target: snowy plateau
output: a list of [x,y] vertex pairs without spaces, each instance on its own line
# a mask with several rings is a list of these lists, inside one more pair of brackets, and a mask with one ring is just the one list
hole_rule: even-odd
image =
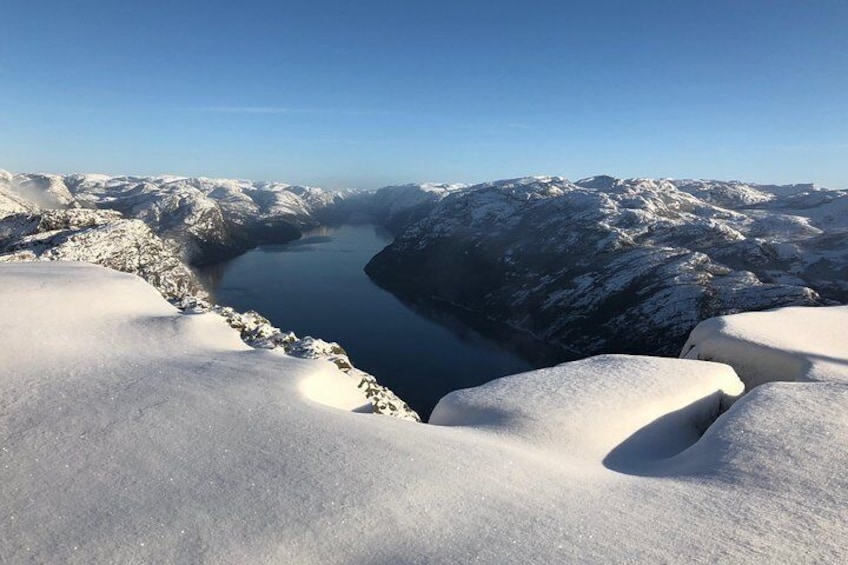
[[[0,562],[427,563],[726,562],[844,563],[848,558],[848,307],[835,305],[846,300],[848,205],[845,192],[800,185],[778,187],[714,181],[537,177],[476,185],[409,185],[362,193],[233,180],[87,175],[14,175],[0,174]],[[234,255],[260,242],[294,240],[303,228],[366,216],[396,232],[396,241],[373,260],[368,271],[383,284],[473,310],[579,352],[605,354],[501,379],[444,396],[425,426],[394,394],[351,365],[341,346],[280,331],[255,312],[238,313],[211,303],[191,267]],[[610,354],[618,344],[625,353],[679,353],[681,358]]]

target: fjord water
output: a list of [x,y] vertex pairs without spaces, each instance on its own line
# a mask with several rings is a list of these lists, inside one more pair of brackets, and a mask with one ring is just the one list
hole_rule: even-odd
[[362,269],[374,255],[391,242],[391,235],[381,228],[371,225],[345,225],[337,228],[323,228],[305,233],[301,239],[287,244],[262,246],[204,271],[217,302],[241,311],[252,309],[261,313],[280,329],[294,331],[299,337],[310,335],[339,343],[347,350],[354,365],[376,376],[379,382],[389,387],[426,418],[439,398],[453,390],[478,385],[497,377],[532,369],[531,363],[509,349],[515,341],[502,332],[497,340],[483,336],[458,317],[445,312],[424,311],[419,303],[414,310],[372,282]]

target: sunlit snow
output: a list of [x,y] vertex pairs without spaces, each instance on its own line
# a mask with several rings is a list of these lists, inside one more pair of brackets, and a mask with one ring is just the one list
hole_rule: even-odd
[[[693,360],[605,356],[506,378],[444,398],[428,426],[356,412],[356,384],[330,362],[290,358],[274,350],[251,349],[218,315],[179,313],[139,278],[88,265],[61,263],[0,264],[0,534],[0,555],[9,562],[187,562],[376,563],[473,562],[503,563],[600,562],[842,562],[848,533],[848,393],[845,352],[837,336],[846,334],[846,309],[808,309],[802,315],[810,324],[801,328],[796,310],[768,313],[767,323],[748,326],[746,317],[725,318],[728,338],[714,342],[711,328],[693,334],[699,351],[719,357],[721,345],[755,330],[746,342],[758,360],[762,346],[810,361],[813,368],[792,378],[817,382],[765,383],[738,399],[743,387],[729,366]],[[835,360],[819,372],[815,355]]]

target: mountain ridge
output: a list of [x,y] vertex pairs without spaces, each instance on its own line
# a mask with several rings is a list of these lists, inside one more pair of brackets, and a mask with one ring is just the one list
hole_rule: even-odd
[[[848,301],[848,191],[824,189],[809,184],[775,185],[713,180],[589,177],[572,182],[565,177],[541,175],[474,184],[414,183],[361,192],[335,191],[276,182],[201,177],[13,174],[0,173],[0,214],[37,214],[46,207],[116,210],[128,218],[142,220],[185,264],[204,265],[235,255],[264,242],[287,242],[314,226],[364,220],[384,225],[397,237],[394,243],[373,258],[365,270],[377,283],[402,297],[448,303],[522,330],[580,356],[610,350],[671,355],[698,321],[715,315],[793,305],[829,304]],[[617,329],[628,316],[638,320],[627,333]]]
[[848,192],[797,185],[782,187],[737,182],[595,177],[572,182],[562,177],[529,177],[484,183],[442,197],[422,219],[409,225],[390,246],[374,257],[365,269],[380,285],[400,294],[431,297],[486,315],[571,350],[579,357],[609,351],[671,355],[698,321],[721,314],[794,305],[817,305],[844,302],[848,294],[844,276],[848,271],[848,214]]

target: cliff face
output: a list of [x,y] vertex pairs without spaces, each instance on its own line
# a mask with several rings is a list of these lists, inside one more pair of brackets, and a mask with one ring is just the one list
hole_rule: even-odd
[[483,184],[445,195],[423,219],[408,226],[394,242],[370,261],[366,270],[377,282],[395,292],[449,302],[525,330],[582,356],[609,351],[673,355],[698,321],[723,314],[791,305],[818,305],[848,297],[844,274],[848,273],[847,218],[848,195],[841,191],[817,190],[809,186],[773,187],[711,181],[666,181],[597,177],[573,183],[559,177],[539,177]]

